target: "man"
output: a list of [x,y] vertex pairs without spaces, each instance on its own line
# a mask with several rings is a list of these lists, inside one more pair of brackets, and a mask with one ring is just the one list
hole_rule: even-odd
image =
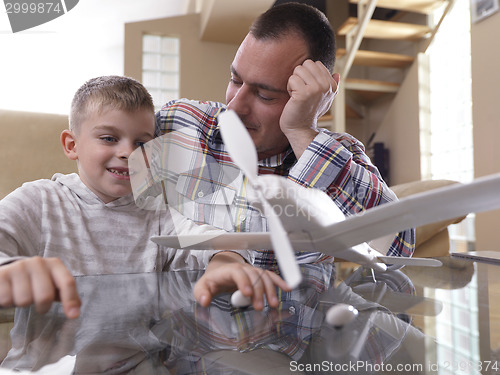
[[[234,110],[245,124],[257,149],[260,174],[278,174],[304,186],[323,190],[332,198],[345,215],[351,215],[381,204],[397,199],[364,152],[364,146],[348,134],[332,133],[317,127],[318,118],[328,110],[334,98],[339,82],[339,74],[332,74],[335,60],[335,38],[329,22],[321,12],[311,6],[295,3],[287,3],[269,9],[256,20],[239,48],[231,65],[231,77],[226,94],[226,104],[181,100],[168,103],[157,113],[157,131],[159,135],[171,132],[186,132],[184,147],[196,138],[197,146],[189,146],[196,151],[187,164],[193,167],[188,173],[175,173],[169,177],[174,183],[175,194],[182,197],[177,206],[183,214],[198,222],[204,222],[231,231],[256,231],[267,230],[267,223],[260,213],[248,204],[245,197],[245,182],[233,174],[219,171],[231,163],[217,126],[217,115],[226,108]],[[398,234],[386,252],[390,255],[412,256],[414,248],[414,230],[408,230]],[[262,250],[257,252],[255,264],[265,268],[277,268],[272,250]],[[304,263],[321,261],[327,258],[320,253],[297,253],[298,261]]]

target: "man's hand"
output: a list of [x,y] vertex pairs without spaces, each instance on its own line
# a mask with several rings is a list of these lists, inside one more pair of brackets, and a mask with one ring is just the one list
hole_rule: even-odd
[[286,291],[290,290],[286,282],[273,272],[258,268],[246,263],[242,257],[236,253],[230,252],[222,252],[215,255],[210,262],[205,273],[198,281],[195,285],[194,292],[195,299],[203,306],[208,306],[215,295],[222,292],[232,292],[239,289],[244,296],[251,297],[253,307],[260,312],[264,307],[264,294],[270,306],[276,308],[279,302],[276,293],[276,286]]
[[316,135],[317,123],[318,118],[327,112],[331,105],[337,93],[340,77],[338,73],[331,75],[327,68],[319,61],[306,60],[302,65],[297,66],[288,81],[287,89],[290,95],[290,98],[284,109],[280,119],[280,125],[281,129],[289,141],[298,159]]
[[63,308],[66,316],[71,319],[79,317],[81,302],[77,292],[75,280],[60,259],[56,258],[49,258],[33,257],[15,261],[14,262],[0,267],[0,306],[13,306],[26,307],[34,303],[37,313],[45,313],[50,309],[52,302],[58,300],[62,302]]

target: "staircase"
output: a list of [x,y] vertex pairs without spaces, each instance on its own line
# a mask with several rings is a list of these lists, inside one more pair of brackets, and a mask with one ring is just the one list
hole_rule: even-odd
[[[337,69],[341,75],[341,86],[332,111],[321,118],[321,126],[328,127],[336,131],[353,133],[348,124],[369,121],[365,116],[367,112],[384,98],[385,102],[397,93],[405,75],[405,71],[414,61],[418,53],[426,50],[443,19],[455,0],[347,0],[349,4],[349,16],[336,30],[339,48],[337,54]],[[337,7],[338,3],[331,2],[331,7]],[[377,126],[370,124],[371,129]],[[366,141],[367,137],[359,137]]]
[[[456,0],[325,0],[326,14],[336,29],[338,50],[335,71],[341,73],[341,83],[339,92],[330,111],[320,119],[320,126],[329,128],[335,131],[351,133],[366,144],[377,125],[371,114],[396,95],[409,67],[413,64],[419,52],[425,52],[441,22]],[[193,10],[199,5],[201,16],[201,41],[238,44],[243,40],[251,23],[256,17],[274,4],[290,1],[304,2],[309,4],[316,3],[311,0],[258,0],[246,1],[224,0],[190,0]]]

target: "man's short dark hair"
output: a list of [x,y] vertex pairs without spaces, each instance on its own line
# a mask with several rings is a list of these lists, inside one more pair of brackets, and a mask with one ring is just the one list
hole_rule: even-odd
[[336,49],[335,34],[326,16],[318,9],[306,4],[298,3],[285,3],[270,8],[270,9],[262,14],[255,20],[250,29],[251,35],[257,39],[278,39],[289,35],[295,33],[303,37],[308,46],[310,55],[309,58],[315,61],[321,61],[332,74],[335,63]]

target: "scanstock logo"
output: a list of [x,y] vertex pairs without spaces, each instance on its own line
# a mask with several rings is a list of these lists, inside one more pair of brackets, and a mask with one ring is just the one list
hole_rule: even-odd
[[79,0],[22,0],[18,1],[12,0],[4,0],[5,6],[13,33],[29,29],[51,21],[65,14],[75,7],[78,4]]

